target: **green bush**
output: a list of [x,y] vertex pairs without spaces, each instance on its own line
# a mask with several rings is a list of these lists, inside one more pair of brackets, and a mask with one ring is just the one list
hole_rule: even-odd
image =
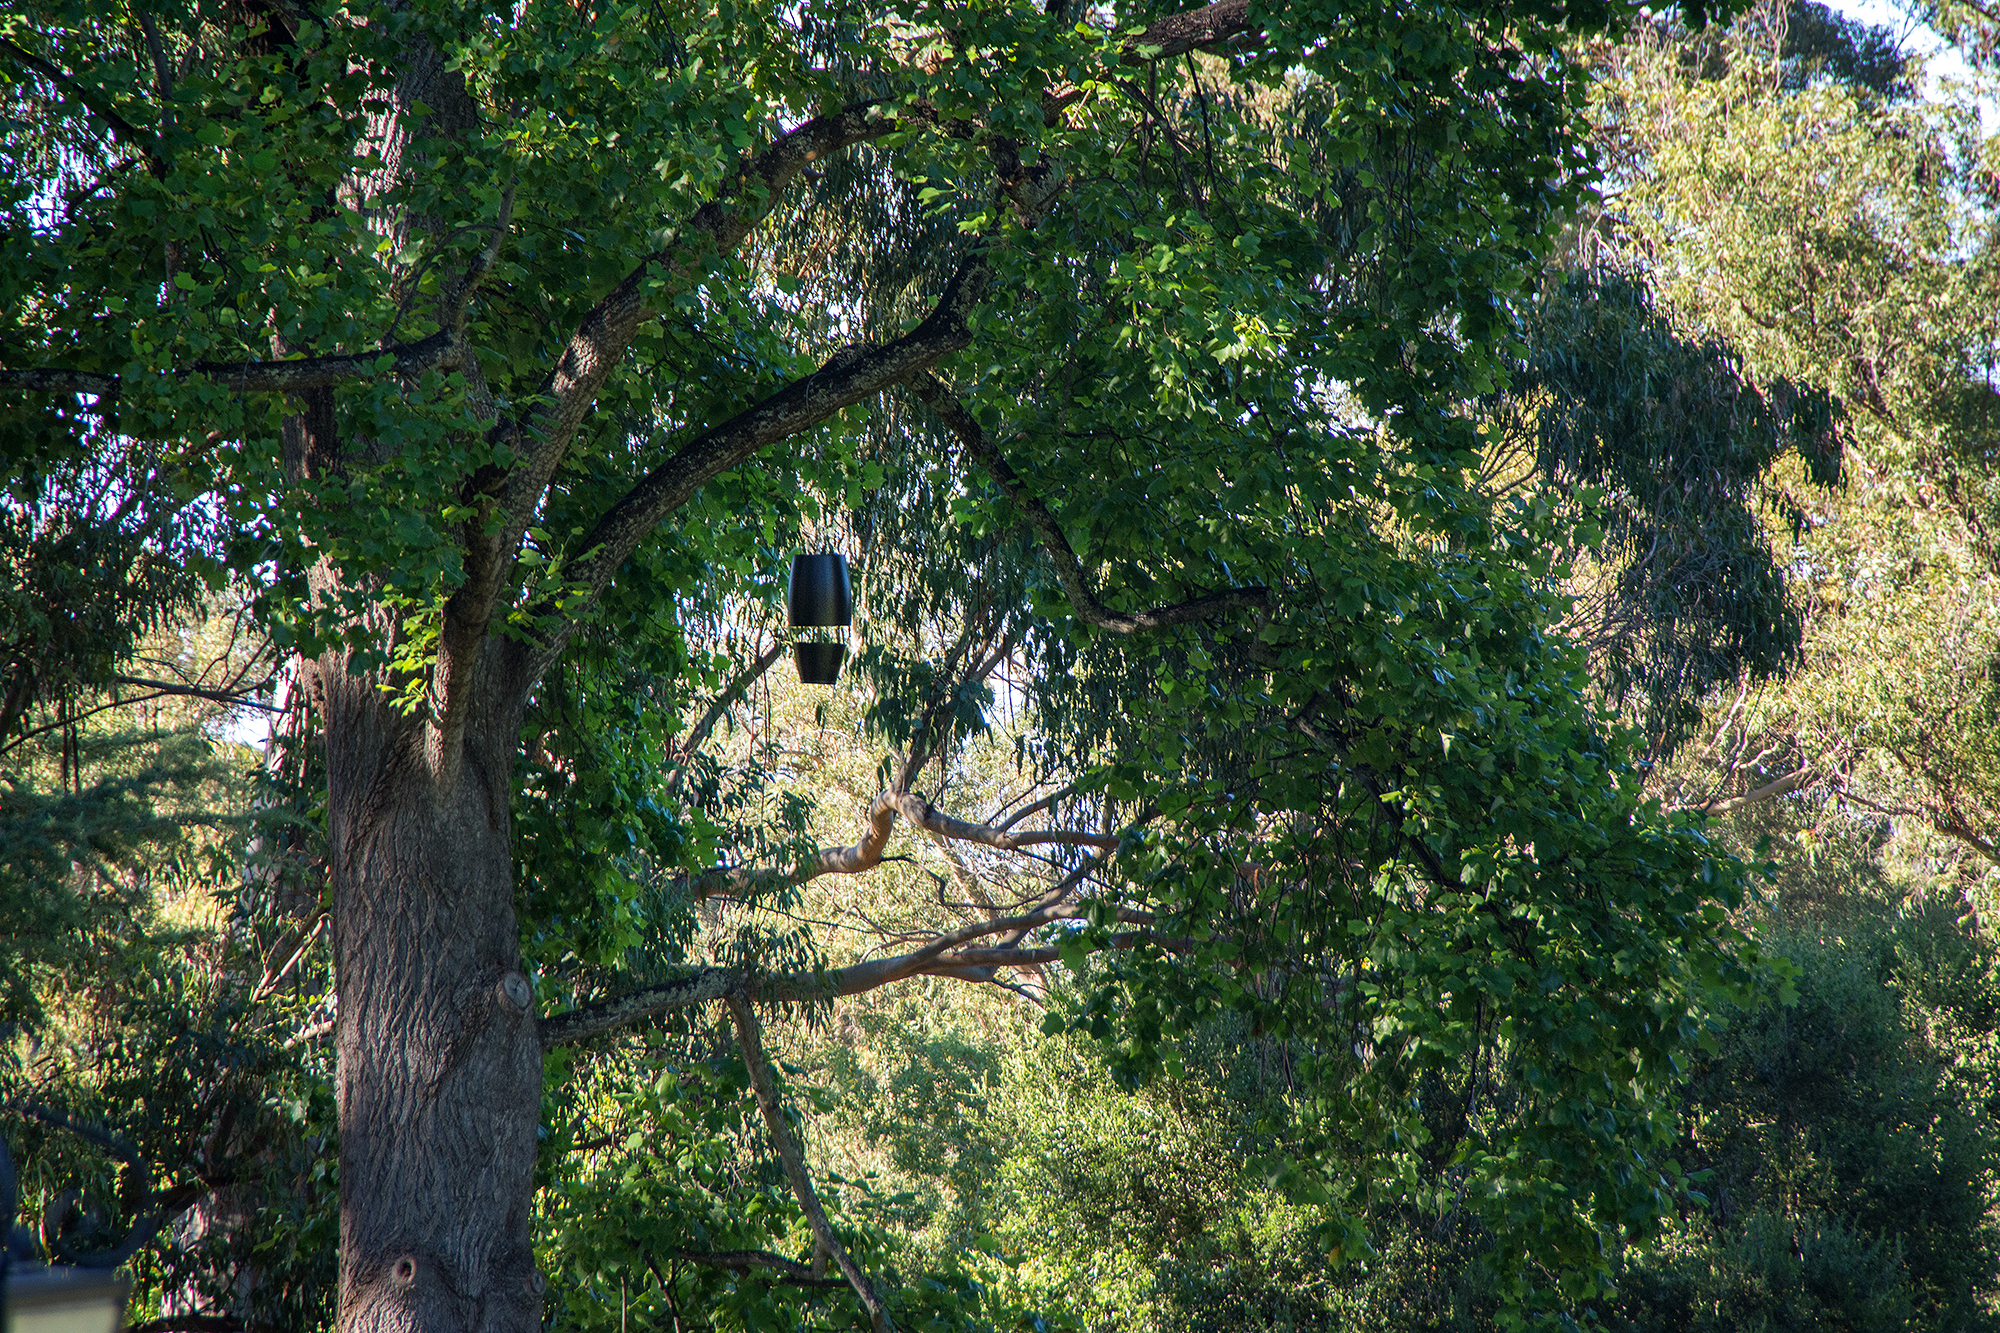
[[1994,1329],[2000,1285],[2000,1234],[1993,1211],[2000,1178],[2000,1122],[1995,1121],[2000,994],[1993,943],[1933,885],[1901,898],[1864,888],[1845,897],[1813,895],[1810,910],[1772,916],[1760,932],[1766,946],[1795,965],[1796,1002],[1738,1015],[1716,1051],[1694,1069],[1685,1109],[1684,1162],[1699,1171],[1709,1202],[1672,1241],[1629,1262],[1609,1325],[1633,1330]]

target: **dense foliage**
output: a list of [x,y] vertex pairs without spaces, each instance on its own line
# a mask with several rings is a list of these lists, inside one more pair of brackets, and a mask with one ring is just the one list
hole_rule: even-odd
[[[1964,112],[1922,102],[1893,52],[1808,8],[1693,35],[1661,22],[1620,45],[1601,6],[1148,9],[453,6],[347,9],[43,4],[0,20],[7,113],[0,443],[10,462],[1,741],[8,1124],[51,1250],[113,1237],[119,1213],[165,1224],[138,1264],[146,1316],[295,1329],[374,1319],[335,1262],[337,1105],[365,1067],[422,1063],[358,1036],[338,988],[358,949],[422,954],[408,934],[340,935],[397,892],[449,916],[422,875],[349,880],[374,818],[424,820],[422,801],[342,802],[341,773],[368,738],[438,771],[434,809],[500,831],[514,906],[497,957],[522,969],[545,1035],[528,1215],[534,1298],[558,1326],[1086,1328],[1982,1327],[1993,1301],[1997,1000],[1975,873],[1921,841],[1917,823],[1989,853],[1991,596],[1981,596],[1991,394],[1962,373],[1986,348],[1989,204]],[[780,681],[776,603],[791,550],[847,550],[862,611],[843,685],[818,695]],[[50,1129],[60,1111],[114,1124],[158,1169],[152,1182]],[[267,699],[286,716],[261,767],[223,743],[230,708]],[[1609,169],[1600,210],[1583,144],[1590,104]],[[78,1178],[114,1206],[79,1221],[59,1197]],[[1888,599],[1900,618],[1886,647],[1856,606]],[[1757,835],[1774,837],[1775,897],[1756,891]]]

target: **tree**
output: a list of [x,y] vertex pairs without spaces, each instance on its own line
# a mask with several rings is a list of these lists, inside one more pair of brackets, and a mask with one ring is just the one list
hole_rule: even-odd
[[[1836,399],[1780,379],[1759,388],[1720,339],[1689,336],[1662,309],[1642,274],[1601,263],[1553,275],[1525,311],[1526,356],[1491,404],[1493,433],[1484,470],[1492,485],[1536,502],[1567,504],[1580,512],[1568,586],[1577,600],[1562,626],[1588,654],[1593,677],[1609,704],[1627,711],[1646,739],[1649,758],[1670,757],[1701,723],[1703,701],[1721,684],[1777,678],[1796,663],[1805,627],[1776,542],[1798,540],[1809,519],[1805,499],[1839,478]],[[1776,482],[1777,463],[1794,456],[1804,464],[1797,489]],[[1773,534],[1774,519],[1790,532]]]
[[1676,318],[1732,346],[1754,381],[1789,380],[1842,401],[1845,492],[1811,498],[1783,471],[1771,477],[1810,517],[1795,548],[1807,624],[1802,668],[1780,689],[1743,688],[1717,703],[1699,757],[1677,776],[1674,799],[1721,810],[1807,788],[1944,833],[1991,860],[2000,798],[1987,718],[1995,706],[1991,670],[2000,634],[1988,585],[1996,567],[1993,350],[1995,196],[1971,96],[1963,90],[1920,101],[1911,71],[1883,36],[1806,6],[1761,8],[1728,31],[1697,35],[1661,28],[1603,54],[1600,137],[1612,166],[1605,232],[1647,268]]
[[[1529,278],[1582,181],[1577,74],[1562,37],[1610,21],[1597,4],[1268,10],[1237,0],[1166,16],[982,6],[841,11],[412,5],[364,10],[248,0],[219,7],[45,5],[9,16],[1,48],[28,169],[10,177],[0,440],[25,487],[141,443],[160,463],[122,483],[214,518],[299,673],[320,738],[338,1005],[341,1329],[527,1329],[546,1287],[530,1244],[545,1051],[701,1003],[727,1006],[754,1098],[813,1236],[879,1329],[915,1294],[877,1291],[821,1210],[763,1047],[757,1005],[819,1002],[919,973],[977,980],[1108,952],[1078,1024],[1110,1044],[1121,1077],[1173,1065],[1175,1036],[1226,1008],[1297,1044],[1307,1097],[1272,1179],[1322,1217],[1317,1241],[1336,1255],[1366,1246],[1357,1216],[1371,1194],[1451,1189],[1525,1244],[1500,1257],[1514,1301],[1532,1308],[1587,1293],[1678,1187],[1653,1113],[1711,993],[1744,985],[1753,959],[1726,923],[1741,873],[1686,828],[1645,814],[1618,742],[1599,733],[1572,653],[1547,634],[1550,524],[1482,498],[1469,402],[1503,380],[1508,298]],[[825,851],[742,829],[712,784],[625,789],[772,662],[711,655],[768,603],[777,554],[834,509],[865,544],[871,729],[890,753],[858,843]],[[896,821],[997,850],[1064,849],[1048,890],[888,957],[835,969],[759,934],[634,990],[621,961],[664,930],[624,879],[639,860],[660,868],[672,911],[724,892],[749,900],[879,864]],[[981,692],[1003,661],[1019,665],[1041,771],[1071,778],[1101,827],[1021,831],[944,815],[917,789],[983,719]],[[1531,1093],[1497,1109],[1480,1092],[1500,1061]]]

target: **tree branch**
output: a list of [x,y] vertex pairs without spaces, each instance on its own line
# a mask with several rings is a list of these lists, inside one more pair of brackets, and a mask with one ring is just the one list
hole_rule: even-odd
[[511,178],[503,189],[495,222],[491,226],[491,237],[455,281],[438,297],[438,323],[462,334],[466,324],[470,301],[496,261],[510,229],[517,196],[518,176]]
[[748,690],[784,654],[785,646],[781,641],[762,654],[727,684],[679,748],[683,758],[668,786],[669,799],[677,798],[696,752],[720,720]]
[[116,396],[121,380],[115,375],[60,368],[39,368],[23,370],[0,368],[0,387],[40,392],[90,394],[102,398]]
[[1000,850],[1017,851],[1037,846],[1055,845],[1091,847],[1108,854],[1116,850],[1120,841],[1116,835],[1056,830],[1017,832],[959,820],[938,812],[927,800],[907,791],[885,791],[873,799],[865,817],[862,836],[856,844],[819,850],[812,858],[788,871],[734,867],[703,874],[690,881],[690,890],[701,899],[723,892],[745,895],[786,884],[802,884],[828,874],[863,874],[880,864],[897,814],[918,827],[948,839],[972,842]]
[[1894,804],[1879,802],[1843,786],[1838,789],[1842,799],[1891,818],[1916,818],[1924,821],[1936,831],[1960,840],[1995,863],[2000,865],[2000,846],[1977,832],[1961,818],[1957,818],[1942,810],[1898,803]]
[[[577,626],[574,592],[580,588],[593,600],[640,542],[702,485],[771,444],[821,423],[838,411],[875,396],[971,342],[966,320],[984,289],[987,269],[976,253],[961,263],[933,310],[908,333],[885,344],[844,348],[816,370],[687,443],[653,470],[606,512],[579,547],[585,554],[571,565],[566,584],[572,599],[558,627],[535,656],[528,679],[536,679],[558,656]],[[558,615],[551,601],[537,608],[536,619]]]
[[156,136],[135,127],[116,111],[111,101],[103,92],[64,72],[56,65],[27,51],[10,40],[0,37],[0,53],[48,78],[62,95],[77,102],[117,136],[127,141],[147,158],[156,175],[164,172],[166,162],[159,156]]
[[[1075,793],[1075,783],[1070,783],[1023,807],[995,825],[1004,832],[1025,819],[1052,808],[1055,803]],[[988,818],[990,822],[1005,812],[1004,808]]]
[[756,1097],[765,1120],[769,1134],[820,1249],[830,1254],[869,1314],[874,1333],[893,1333],[894,1325],[878,1293],[834,1233],[813,1188],[801,1147],[788,1124],[761,1041],[761,1031],[754,1012],[743,998],[730,997],[727,1002]]
[[1040,499],[1028,491],[978,423],[937,378],[927,370],[908,381],[912,392],[940,418],[1025,517],[1039,538],[1078,617],[1091,625],[1124,634],[1186,624],[1270,603],[1269,589],[1257,586],[1211,592],[1174,605],[1132,613],[1107,609],[1087,585],[1080,560],[1054,516]]
[[[711,1001],[736,999],[778,1003],[811,1003],[862,994],[919,975],[986,981],[992,968],[1038,968],[1059,960],[1060,952],[1052,946],[967,948],[975,940],[998,934],[1019,934],[1034,927],[1082,917],[1082,905],[1070,903],[1017,916],[979,923],[942,938],[961,942],[947,947],[935,941],[905,954],[867,960],[838,969],[760,977],[736,968],[702,968],[685,977],[572,1009],[543,1020],[538,1027],[544,1050],[575,1043],[624,1026]],[[1194,942],[1145,929],[1117,933],[1105,939],[1102,947],[1126,949],[1146,942],[1175,953],[1192,948]],[[1145,919],[1149,914],[1122,908],[1116,915]]]
[[[167,372],[170,377],[183,380],[202,375],[219,385],[244,393],[263,392],[293,394],[343,383],[393,376],[417,376],[429,370],[456,368],[464,358],[463,344],[448,328],[413,343],[395,345],[369,352],[283,360],[229,363],[199,362],[186,369]],[[114,398],[121,389],[121,376],[53,367],[0,370],[0,387],[36,392],[83,393]]]
[[544,1050],[587,1039],[592,1036],[678,1009],[698,1006],[742,991],[748,982],[746,974],[730,968],[702,968],[683,977],[582,1006],[544,1019],[537,1026]]
[[1732,814],[1748,806],[1770,800],[1798,789],[1812,779],[1816,774],[1809,768],[1800,768],[1765,785],[1735,797],[1668,808],[1673,812],[1699,812],[1715,818]]
[[1216,46],[1252,32],[1250,21],[1251,0],[1222,0],[1206,7],[1168,16],[1152,23],[1138,36],[1125,42],[1121,54],[1121,64],[1139,65],[1171,60],[1195,50]]
[[244,697],[245,693],[211,689],[124,675],[114,675],[108,678],[111,683],[134,685],[155,691],[148,699],[165,695],[193,697],[231,705],[278,713],[287,711],[282,707]]
[[157,93],[163,102],[171,102],[174,90],[174,81],[170,62],[158,31],[157,25],[152,15],[141,10],[135,14],[147,44],[148,51],[154,67]]
[[681,1250],[672,1252],[669,1257],[675,1261],[742,1271],[754,1269],[771,1269],[780,1275],[777,1280],[800,1286],[827,1288],[841,1288],[850,1285],[845,1278],[829,1278],[815,1275],[809,1265],[761,1250],[743,1250],[700,1252]]
[[[841,969],[760,978],[736,968],[702,968],[676,979],[578,1007],[542,1020],[538,1029],[545,1050],[564,1045],[674,1010],[734,996],[780,1002],[809,1002],[859,994],[917,975],[957,976],[968,968],[966,945],[1000,935],[1004,947],[979,951],[977,967],[988,970],[1003,966],[1039,967],[1053,960],[1039,951],[1016,948],[1032,929],[1077,916],[1083,909],[1071,898],[1077,887],[1109,858],[1106,852],[1075,868],[1026,912],[979,922],[939,936],[912,952],[860,962]],[[1116,914],[1121,921],[1150,927],[1151,914],[1121,908]],[[1113,937],[1114,947],[1129,947],[1138,936]]]
[[[498,423],[488,437],[494,445],[507,445],[522,461],[504,473],[495,468],[474,479],[474,488],[499,501],[503,522],[469,554],[468,566],[511,559],[549,482],[575,434],[650,311],[653,292],[692,282],[712,256],[733,252],[770,211],[785,188],[812,163],[854,145],[895,132],[897,123],[876,113],[871,101],[804,122],[763,149],[723,187],[717,198],[697,209],[668,245],[646,257],[586,314],[545,379],[530,412]],[[483,626],[490,604],[476,617]],[[621,563],[629,548],[611,563]]]
[[[1117,63],[1130,68],[1173,60],[1194,51],[1214,48],[1256,33],[1250,19],[1250,0],[1223,0],[1219,3],[1159,19],[1141,33],[1123,42]],[[1082,99],[1084,92],[1073,84],[1053,88],[1042,100],[1044,123],[1051,126],[1057,125],[1062,110]]]

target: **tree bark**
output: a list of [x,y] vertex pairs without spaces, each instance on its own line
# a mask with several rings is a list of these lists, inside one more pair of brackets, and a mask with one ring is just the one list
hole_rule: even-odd
[[[508,797],[519,709],[503,705],[472,717],[465,757],[442,787],[425,761],[423,719],[399,715],[373,679],[347,675],[338,658],[322,661],[318,677],[326,711],[337,986],[341,1220],[339,1328],[345,1333],[526,1333],[539,1327],[545,1282],[534,1266],[530,1226],[541,1082],[541,1051],[529,984],[521,969],[513,897]],[[480,666],[490,675],[500,654],[488,644]],[[509,698],[513,691],[488,688],[482,699]]]
[[[425,708],[399,711],[384,670],[358,670],[344,649],[310,664],[327,759],[327,829],[335,969],[340,1220],[338,1326],[341,1333],[532,1333],[540,1328],[545,1281],[533,1263],[531,1223],[542,1061],[530,987],[520,964],[509,825],[510,794],[525,692],[516,652],[489,640],[473,651],[463,689],[464,724],[452,763],[439,764],[429,750],[436,724]],[[378,166],[350,181],[345,193],[393,244],[388,261],[438,222],[381,202],[429,165],[415,151],[420,102],[424,136],[462,137],[477,133],[477,117],[462,76],[448,68],[436,43],[416,35],[403,47],[397,83],[369,129]],[[329,389],[298,394],[299,413],[286,422],[286,462],[295,477],[336,474],[369,449],[368,440],[338,437]],[[399,631],[393,611],[372,609],[362,614],[360,641],[391,646]],[[324,562],[310,573],[315,596],[329,601],[348,582],[348,573]]]

